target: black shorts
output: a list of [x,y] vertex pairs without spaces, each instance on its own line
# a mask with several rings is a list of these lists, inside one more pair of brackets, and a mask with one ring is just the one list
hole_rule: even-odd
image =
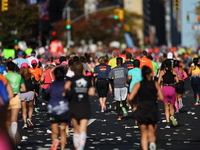
[[176,93],[179,94],[183,94],[185,89],[184,88],[184,81],[179,81],[175,86]]
[[52,114],[47,115],[49,116],[49,119],[51,124],[56,123],[67,123],[69,119],[68,114],[69,113],[65,113],[65,114],[58,115]]

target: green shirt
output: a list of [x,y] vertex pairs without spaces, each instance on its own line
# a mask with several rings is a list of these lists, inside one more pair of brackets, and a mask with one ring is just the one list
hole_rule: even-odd
[[157,72],[157,71],[159,68],[158,63],[154,61],[152,61],[153,70],[154,72],[154,76],[156,76]]
[[12,88],[13,93],[16,94],[20,92],[20,86],[25,83],[24,82],[23,78],[18,74],[13,72],[11,73],[7,73],[5,76],[8,80]]

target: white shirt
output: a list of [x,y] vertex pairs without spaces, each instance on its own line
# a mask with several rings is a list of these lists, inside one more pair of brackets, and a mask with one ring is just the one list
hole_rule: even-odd
[[76,74],[73,73],[75,72],[71,70],[68,70],[67,74],[65,75],[71,78],[72,77]]
[[36,60],[38,64],[38,61],[39,63],[38,59],[32,56],[29,57],[25,59],[29,62],[30,66],[31,67],[32,67],[31,62],[32,60]]

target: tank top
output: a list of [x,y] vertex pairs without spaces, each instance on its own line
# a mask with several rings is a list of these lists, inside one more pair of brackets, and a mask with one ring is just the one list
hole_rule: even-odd
[[70,92],[71,98],[71,103],[77,103],[84,102],[88,102],[89,98],[88,94],[88,90],[91,86],[92,88],[92,84],[90,79],[86,76],[75,76],[71,78],[71,83],[72,81],[71,88],[71,94]]
[[199,76],[200,74],[200,70],[198,66],[193,66],[195,67],[193,71],[192,69],[192,76]]
[[155,102],[157,99],[157,90],[155,86],[155,82],[153,81],[141,81],[140,83],[140,87],[138,93],[139,102],[141,103],[143,101]]
[[45,74],[46,74],[44,78],[44,84],[42,88],[45,89],[51,88],[50,87],[50,83],[52,83],[52,81],[50,77],[50,73],[51,69],[47,69],[46,71],[45,69]]
[[183,73],[179,72],[179,68],[177,67],[175,67],[175,69],[177,73],[177,77],[179,78],[183,78],[184,77]]
[[165,74],[162,76],[163,80],[163,84],[174,84],[174,78],[175,76],[172,72],[172,70],[165,70]]

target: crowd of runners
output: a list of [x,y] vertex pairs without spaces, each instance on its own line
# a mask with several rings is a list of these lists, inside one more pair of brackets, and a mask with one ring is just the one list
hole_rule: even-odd
[[[118,49],[114,49],[110,55],[104,54],[97,56],[88,54],[80,55],[74,54],[67,56],[62,56],[58,58],[36,57],[36,51],[32,51],[29,57],[22,51],[18,51],[16,58],[1,58],[0,65],[0,102],[1,116],[2,120],[0,124],[1,140],[3,136],[5,149],[11,149],[20,141],[17,130],[19,128],[25,129],[35,125],[32,121],[32,115],[39,112],[39,105],[38,101],[39,95],[46,101],[47,107],[48,117],[51,124],[51,133],[52,143],[51,150],[57,150],[59,145],[61,150],[65,149],[67,138],[66,131],[71,123],[74,129],[73,139],[73,143],[76,150],[83,150],[86,142],[88,121],[91,117],[91,113],[89,97],[98,94],[100,110],[103,114],[107,109],[106,102],[108,93],[112,93],[114,98],[116,114],[116,119],[120,121],[122,118],[127,116],[129,112],[133,112],[134,128],[139,128],[141,135],[141,146],[143,150],[147,150],[148,146],[152,150],[156,149],[156,140],[155,133],[159,119],[158,115],[158,100],[162,100],[164,105],[165,110],[166,124],[165,128],[170,128],[171,124],[174,126],[178,126],[178,120],[175,116],[183,106],[184,80],[191,77],[191,84],[194,94],[194,106],[200,105],[200,67],[198,55],[189,51],[179,52],[171,50],[163,52],[158,51],[158,49],[138,51],[121,51]],[[21,127],[17,126],[19,111],[22,111],[22,117],[25,124]],[[6,139],[11,141],[14,145],[6,144]]]

